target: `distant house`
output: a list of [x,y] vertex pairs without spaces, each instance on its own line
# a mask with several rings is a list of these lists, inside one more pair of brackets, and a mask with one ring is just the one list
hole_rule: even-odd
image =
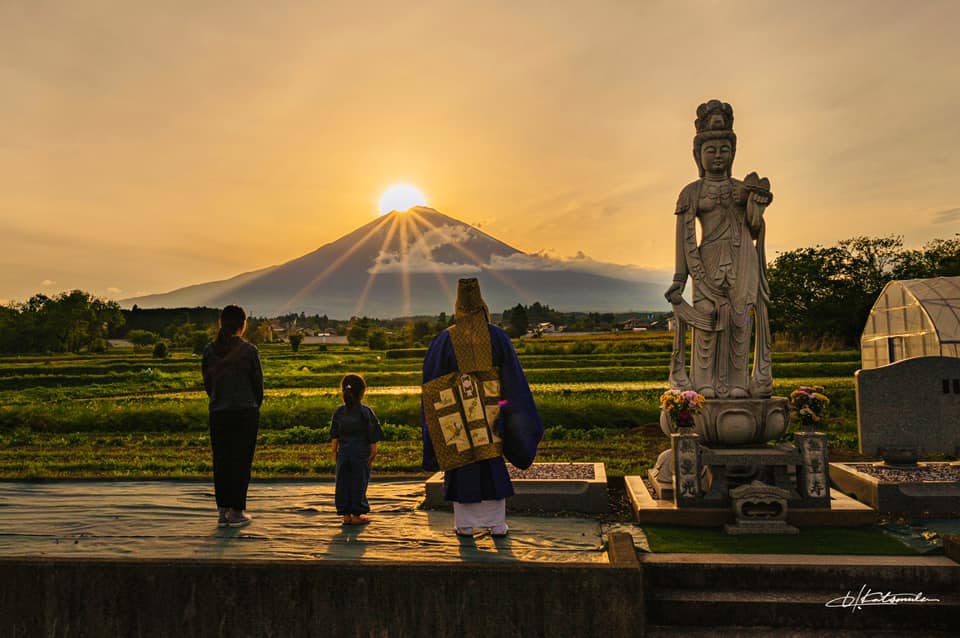
[[862,367],[867,370],[913,357],[932,356],[960,357],[960,276],[891,281],[885,286],[872,308],[861,338]]
[[543,322],[538,324],[534,332],[542,334],[546,333],[553,333],[557,332],[557,328],[553,323],[549,322]]
[[666,330],[668,327],[668,321],[666,318],[658,320],[648,320],[637,318],[633,318],[625,321],[623,325],[623,330],[628,331]]
[[347,336],[343,335],[340,336],[325,332],[317,332],[316,334],[304,337],[303,344],[309,345],[318,344],[347,344],[348,340]]

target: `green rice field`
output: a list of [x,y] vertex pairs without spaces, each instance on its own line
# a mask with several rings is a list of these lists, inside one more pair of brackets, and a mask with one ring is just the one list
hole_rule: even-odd
[[[206,477],[211,473],[206,404],[196,355],[176,351],[165,361],[128,350],[115,350],[106,354],[0,357],[0,479],[113,477],[134,478]],[[636,473],[649,468],[668,443],[658,426],[660,394],[666,389],[671,335],[661,332],[518,340],[516,346],[547,430],[538,461],[604,461],[611,476]],[[338,381],[346,372],[364,373],[370,387],[366,401],[379,416],[386,433],[375,468],[378,473],[420,473],[419,388],[423,350],[377,352],[350,346],[304,346],[295,354],[286,343],[260,346],[267,389],[254,468],[256,477],[315,477],[332,475],[333,465],[327,441],[329,417],[339,402]],[[855,458],[857,445],[853,374],[860,364],[858,351],[774,353],[776,395],[786,396],[798,385],[823,384],[832,402],[823,430],[830,434],[833,457]]]

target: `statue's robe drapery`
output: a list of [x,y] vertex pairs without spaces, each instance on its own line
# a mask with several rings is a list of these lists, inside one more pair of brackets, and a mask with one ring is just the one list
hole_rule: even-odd
[[[503,456],[473,463],[444,472],[444,495],[446,500],[462,503],[477,503],[482,501],[504,499],[514,493],[503,457],[520,469],[527,469],[533,462],[544,428],[537,411],[529,386],[509,337],[502,329],[488,324],[493,364],[501,373],[501,399],[503,403],[495,426],[503,441]],[[459,369],[449,331],[445,330],[433,340],[425,357],[423,368],[423,384]],[[439,469],[433,446],[427,431],[426,422],[422,415],[423,441],[423,468],[430,471]]]
[[[706,214],[716,215],[709,228],[704,227],[698,246],[696,224],[709,182],[701,178],[681,190],[677,205],[677,272],[691,277],[693,284],[693,307],[702,313],[715,316],[718,331],[694,330],[689,382],[696,391],[711,387],[721,398],[737,387],[754,396],[769,395],[772,390],[769,349],[770,339],[767,311],[769,296],[764,250],[765,223],[761,217],[750,224],[747,208],[748,192],[741,181],[729,177],[730,197],[724,202],[718,201],[715,208]],[[752,330],[756,318],[755,363],[752,375],[748,369]]]

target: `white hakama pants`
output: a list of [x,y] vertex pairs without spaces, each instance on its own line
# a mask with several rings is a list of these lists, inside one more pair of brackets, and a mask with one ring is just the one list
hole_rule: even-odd
[[465,503],[453,502],[455,527],[460,529],[477,528],[486,528],[506,531],[506,498],[497,500],[486,500],[475,503]]

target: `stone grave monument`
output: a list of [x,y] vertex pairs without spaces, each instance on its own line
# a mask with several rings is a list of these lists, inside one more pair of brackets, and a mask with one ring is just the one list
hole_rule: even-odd
[[889,365],[856,371],[855,379],[860,453],[866,456],[883,458],[882,462],[832,464],[832,476],[837,486],[880,511],[950,513],[960,512],[960,462],[921,462],[922,458],[938,455],[960,457],[960,358],[933,356],[907,359]]
[[[751,512],[758,519],[785,521],[791,509],[830,509],[830,478],[825,435],[811,431],[796,434],[794,445],[773,446],[768,443],[785,432],[790,418],[788,398],[772,396],[771,341],[768,313],[770,294],[766,273],[764,213],[773,200],[769,180],[751,172],[742,181],[731,176],[737,142],[732,106],[714,99],[698,107],[692,153],[701,177],[682,189],[676,206],[675,275],[665,295],[674,310],[674,345],[669,378],[671,389],[681,391],[694,390],[706,399],[702,410],[693,416],[691,427],[677,427],[667,412],[661,412],[661,428],[672,442],[648,476],[660,506],[667,502],[677,509],[692,508],[723,513],[703,520],[731,520],[736,509],[739,532],[787,530],[786,524],[744,525]],[[774,493],[781,507],[742,507],[735,494],[763,494],[760,503],[770,502]],[[682,297],[688,278],[692,286],[691,304]],[[687,357],[687,332],[692,330],[692,346]],[[638,492],[640,485],[628,481],[628,490]]]

